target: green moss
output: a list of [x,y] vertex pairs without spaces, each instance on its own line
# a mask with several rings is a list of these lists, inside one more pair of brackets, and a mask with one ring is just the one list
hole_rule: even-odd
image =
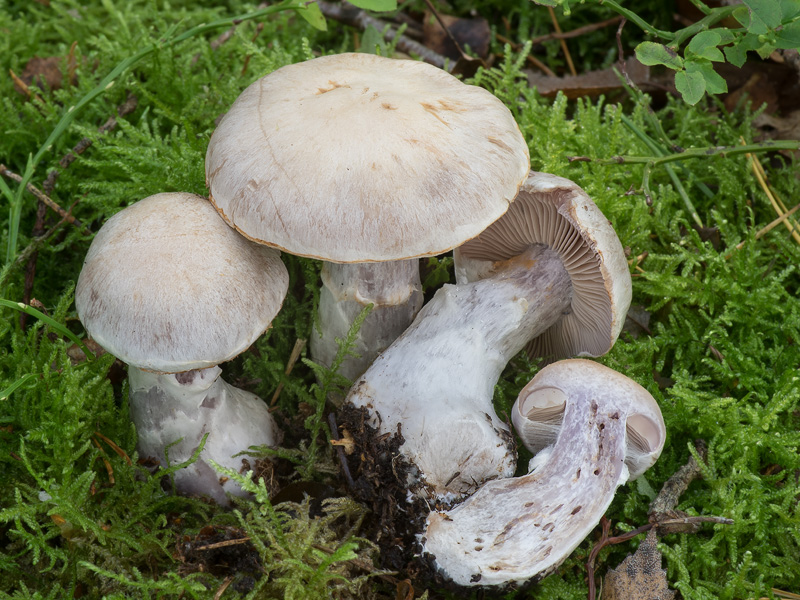
[[[677,506],[688,513],[732,517],[734,525],[705,525],[698,533],[667,536],[660,541],[670,582],[686,599],[769,597],[771,588],[800,590],[800,518],[798,508],[800,365],[800,248],[781,226],[757,241],[753,234],[776,217],[742,157],[717,156],[672,165],[714,242],[704,240],[665,168],[651,173],[652,207],[642,193],[643,165],[568,162],[570,156],[650,155],[641,133],[660,139],[641,101],[625,105],[540,98],[520,73],[524,57],[508,52],[496,69],[478,73],[473,82],[492,90],[511,108],[530,146],[533,168],[571,178],[585,188],[613,223],[632,260],[633,302],[650,315],[649,332],[626,332],[603,362],[642,383],[659,400],[669,431],[664,454],[643,481],[622,487],[607,515],[617,529],[631,529],[645,522],[650,495],[688,458],[694,439],[703,438],[710,449],[703,479],[692,484]],[[339,590],[342,596],[378,589],[371,579],[339,587],[355,556],[369,560],[372,546],[357,538],[358,508],[351,506],[330,509],[354,526],[348,531],[310,517],[307,505],[273,508],[261,490],[255,502],[240,504],[233,515],[197,501],[165,495],[158,480],[137,465],[124,385],[110,383],[111,357],[73,364],[66,352],[70,345],[32,318],[23,332],[16,312],[5,309],[0,331],[0,390],[22,382],[0,406],[0,598],[127,597],[208,597],[224,580],[207,572],[182,575],[175,554],[175,542],[213,522],[239,527],[259,541],[258,554],[274,577],[259,584],[258,597],[279,597],[289,589]],[[221,30],[157,52],[120,77],[112,88],[88,104],[35,170],[33,183],[40,187],[52,167],[62,170],[52,197],[95,231],[111,214],[151,193],[174,190],[204,193],[203,157],[214,123],[246,85],[275,68],[322,53],[349,49],[351,36],[335,30],[321,35],[289,13],[240,24],[229,40],[213,51],[209,43]],[[19,3],[0,9],[0,66],[20,74],[31,55],[66,57],[74,40],[78,82],[62,89],[38,91],[43,101],[29,102],[0,77],[0,162],[20,173],[62,117],[117,64],[176,26],[182,29],[252,8],[236,1],[209,9],[178,1],[164,6],[137,0],[129,3]],[[225,366],[226,376],[269,399],[279,384],[285,385],[277,404],[287,419],[298,418],[309,430],[300,447],[284,451],[305,478],[326,479],[332,462],[323,417],[324,397],[341,380],[301,359],[288,377],[283,373],[295,342],[311,335],[319,266],[313,261],[285,256],[291,277],[290,292],[271,330],[246,354]],[[80,333],[70,295],[91,238],[69,224],[40,246],[33,294],[56,320]],[[690,107],[671,100],[659,113],[670,143],[685,148],[735,144],[751,138],[751,114]],[[549,578],[511,597],[585,598],[585,562],[594,539],[589,539]],[[506,370],[496,392],[498,408],[506,411],[539,365],[519,355]],[[777,194],[787,200],[800,196],[792,165],[763,160]],[[31,195],[23,196],[19,250],[29,245],[37,207]],[[4,298],[21,299],[26,268],[21,264],[8,268]],[[521,35],[538,27],[527,2],[507,8]],[[137,107],[104,136],[96,131],[132,93]],[[428,293],[450,277],[450,261],[446,257],[429,264]],[[95,143],[68,168],[57,167],[58,160],[85,135]],[[597,571],[618,564],[635,543],[603,550]],[[3,244],[12,215],[2,212]],[[116,452],[103,438],[111,439],[131,461]]]

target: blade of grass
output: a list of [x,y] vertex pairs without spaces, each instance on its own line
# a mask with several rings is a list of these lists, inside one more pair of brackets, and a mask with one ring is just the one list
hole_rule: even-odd
[[285,0],[277,4],[241,15],[219,19],[215,21],[198,25],[176,35],[177,25],[173,26],[156,42],[152,43],[133,55],[120,62],[90,91],[81,98],[75,105],[68,107],[58,123],[34,156],[29,159],[16,192],[12,192],[8,186],[0,186],[0,190],[10,202],[11,208],[8,230],[8,243],[6,257],[7,262],[12,260],[16,254],[19,229],[19,222],[21,217],[23,193],[31,179],[36,167],[60,137],[72,123],[83,107],[112,87],[119,76],[152,54],[198,35],[244,21],[251,20],[286,10],[303,11],[309,9],[303,2],[295,0]]
[[37,318],[51,327],[62,335],[66,337],[78,345],[85,354],[88,360],[93,360],[95,356],[77,335],[71,331],[62,324],[34,308],[26,304],[5,299],[0,298],[0,306],[11,308]]

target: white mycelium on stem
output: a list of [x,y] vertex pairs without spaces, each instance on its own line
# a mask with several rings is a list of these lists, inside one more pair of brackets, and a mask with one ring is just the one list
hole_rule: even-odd
[[225,492],[243,494],[237,483],[220,481],[209,465],[209,460],[239,470],[243,459],[232,457],[252,445],[276,446],[281,438],[264,401],[222,381],[217,365],[243,352],[267,329],[280,307],[288,286],[288,275],[277,251],[249,242],[226,225],[206,199],[188,193],[164,193],[145,198],[118,213],[104,224],[89,249],[76,289],[76,308],[84,326],[97,343],[129,365],[131,414],[138,430],[140,455],[153,457],[166,467],[166,446],[183,438],[170,452],[170,464],[187,460],[207,433],[209,438],[198,462],[175,476],[178,491],[188,494],[206,494],[221,503],[227,503]]
[[372,423],[382,433],[396,433],[398,425],[405,441],[399,450],[414,467],[408,486],[418,495],[451,501],[472,493],[485,481],[512,475],[515,464],[514,448],[507,428],[492,408],[493,389],[504,366],[522,348],[543,339],[549,341],[534,347],[538,355],[601,354],[609,349],[619,333],[630,299],[630,278],[621,245],[607,220],[581,189],[566,179],[532,172],[508,212],[481,235],[456,251],[459,284],[444,286],[423,309],[407,332],[383,353],[355,385],[346,400],[369,411]]
[[[547,427],[523,427],[523,435],[530,447],[542,449],[531,462],[531,472],[526,476],[489,482],[463,503],[448,511],[430,513],[422,538],[423,549],[440,573],[457,584],[465,586],[498,586],[523,583],[549,574],[578,546],[599,521],[611,502],[617,487],[639,476],[657,460],[665,440],[664,423],[658,405],[646,390],[625,376],[599,364],[583,360],[565,360],[544,368],[521,392],[514,409],[520,416],[515,422],[546,420]],[[548,431],[554,426],[558,429],[554,440]]]
[[326,282],[321,296],[319,340],[311,340],[312,358],[327,365],[336,351],[335,338],[344,338],[364,304],[376,304],[363,326],[358,348],[363,358],[341,371],[354,378],[410,323],[419,307],[419,276],[415,263],[395,269],[379,263],[439,255],[475,236],[506,211],[529,169],[528,147],[510,111],[493,95],[477,86],[467,85],[442,70],[418,61],[389,59],[359,52],[322,57],[281,68],[253,83],[241,94],[212,135],[206,157],[206,176],[212,201],[229,224],[253,240],[298,255],[354,267],[325,266],[324,278],[337,282],[333,288]]
[[176,488],[186,495],[207,495],[223,506],[228,503],[226,492],[242,496],[242,490],[236,482],[222,477],[211,465],[211,461],[237,471],[242,468],[242,458],[236,455],[252,446],[264,445],[275,446],[280,442],[282,435],[263,400],[256,395],[230,385],[221,378],[221,368],[215,367],[171,374],[150,372],[128,366],[131,416],[137,428],[138,440],[137,448],[140,455],[157,457],[163,465],[174,464],[187,461],[198,448],[205,435],[209,434],[199,458],[187,468],[177,471],[174,476]]
[[515,449],[507,425],[498,418],[492,406],[493,389],[505,365],[531,338],[547,329],[569,309],[573,288],[557,254],[545,246],[537,245],[497,268],[493,278],[460,285],[445,285],[421,311],[409,329],[377,359],[348,395],[347,401],[371,411],[373,424],[385,432],[396,432],[399,424],[405,440],[401,452],[418,470],[409,486],[423,496],[436,496],[449,501],[470,493],[484,480],[513,475],[516,462]]

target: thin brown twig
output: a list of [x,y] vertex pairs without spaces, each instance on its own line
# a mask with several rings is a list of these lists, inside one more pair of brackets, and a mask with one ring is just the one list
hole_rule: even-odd
[[127,462],[128,466],[132,466],[132,462],[130,458],[125,451],[109,438],[103,434],[96,430],[93,434],[97,436],[113,449],[112,450]]
[[625,18],[621,16],[617,16],[610,19],[580,27],[567,32],[555,33],[546,34],[532,39],[531,42],[534,45],[542,43],[551,40],[563,40],[570,39],[581,36],[617,23]]
[[[21,300],[25,304],[30,304],[35,277],[38,256],[38,252],[33,252],[26,263],[23,295]],[[32,238],[38,237],[45,233],[45,221],[47,214],[47,205],[40,200],[37,203],[37,211],[35,223],[31,233]],[[20,327],[23,331],[26,329],[28,314],[22,311],[19,316]]]
[[31,256],[51,237],[64,225],[66,219],[62,217],[49,231],[38,237],[33,238],[27,247],[20,252],[15,260],[4,267],[0,276],[0,287],[3,287],[7,281],[13,267],[23,264],[28,261]]
[[9,69],[9,73],[11,77],[14,84],[16,84],[29,99],[37,101],[38,104],[42,104],[44,102],[42,98],[37,94],[31,91],[30,87],[20,78],[16,74],[12,69]]
[[[356,487],[348,466],[345,450],[342,445],[338,445],[334,444],[342,469],[348,488],[352,490]],[[338,427],[334,413],[330,413],[328,419],[332,437],[334,441],[340,441],[340,437],[338,431]]]
[[424,0],[426,5],[436,19],[442,29],[450,40],[455,46],[461,57],[468,60],[473,60],[463,50],[460,44],[452,34],[439,13],[434,6],[431,0]]
[[[302,351],[306,344],[307,340],[298,338],[295,343],[287,363],[284,373],[285,376],[289,376],[300,357]],[[284,382],[280,382],[277,387],[271,399],[270,404],[272,408],[276,403],[284,386]]]
[[[771,189],[767,181],[766,173],[756,156],[750,153],[746,153],[747,158],[750,160],[752,169],[758,181],[771,203],[775,211],[779,216],[783,216],[787,211],[785,205],[778,195]],[[784,219],[783,222],[797,243],[800,244],[800,227],[789,219]],[[742,143],[745,143],[742,138]]]
[[[573,76],[577,76],[577,72],[567,45],[565,39],[560,39],[560,44],[565,56],[568,66],[570,72]],[[562,33],[561,29],[554,11],[552,7],[548,6],[548,10],[555,29],[558,34]]]
[[619,24],[616,34],[616,38],[618,53],[618,63],[620,71],[623,75],[627,84],[633,88],[637,87],[632,81],[627,71],[626,63],[624,57],[624,50],[621,39],[623,29],[627,21],[625,18],[622,18]]
[[248,536],[246,537],[209,544],[208,545],[195,547],[194,550],[202,551],[215,549],[237,545],[243,544],[248,542],[252,539]]
[[212,600],[220,600],[223,594],[232,582],[234,578],[233,576],[228,576],[223,582],[214,595]]
[[[78,227],[83,228],[85,233],[89,234],[93,233],[78,220],[60,206],[47,195],[32,184],[28,182],[26,189],[39,200],[41,201],[65,220],[70,223]],[[0,174],[18,183],[22,183],[22,177],[8,169],[5,165],[0,164]]]

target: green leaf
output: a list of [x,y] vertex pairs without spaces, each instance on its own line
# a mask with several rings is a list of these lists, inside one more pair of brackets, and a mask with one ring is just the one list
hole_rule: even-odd
[[747,49],[741,44],[737,44],[723,49],[728,62],[737,67],[742,67],[746,60]]
[[325,18],[316,2],[313,2],[306,5],[304,9],[297,10],[297,13],[307,22],[313,27],[321,31],[327,31],[327,24]]
[[641,63],[648,66],[663,65],[676,70],[683,68],[683,61],[679,55],[673,50],[664,45],[653,42],[641,42],[635,49],[636,56]]
[[716,73],[713,67],[709,62],[703,61],[694,61],[691,63],[687,63],[687,72],[694,73],[699,73],[703,78],[705,82],[705,88],[708,93],[715,94],[724,93],[728,92],[726,80]]
[[762,59],[767,59],[777,47],[777,43],[773,43],[769,42],[771,43],[766,43],[756,49],[756,51]]
[[783,49],[791,49],[800,48],[800,21],[796,21],[781,28],[776,31],[776,35],[777,47]]
[[800,0],[780,0],[780,4],[782,19],[784,23],[788,20],[800,15]]
[[705,80],[702,74],[698,72],[689,72],[684,70],[676,73],[675,78],[675,82],[676,88],[686,102],[691,105],[696,104],[703,96],[705,92]]
[[705,31],[697,34],[688,45],[686,49],[687,54],[690,53],[711,61],[721,62],[725,61],[722,52],[716,46],[721,43],[721,36],[714,31]]
[[380,12],[397,11],[397,0],[350,0],[350,3],[360,8],[371,11]]
[[779,26],[782,20],[781,7],[778,0],[742,0],[748,9],[749,23],[741,23],[747,27],[749,32],[759,34],[766,34],[769,30]]
[[369,24],[362,35],[360,51],[364,53],[377,54],[385,55],[385,51],[386,47],[383,35],[376,28]]
[[716,45],[723,45],[731,43],[737,41],[737,35],[730,30],[724,27],[720,27],[713,30],[720,35],[720,42]]
[[717,47],[722,41],[720,34],[712,30],[708,31],[702,31],[694,36],[687,46],[687,50],[688,50],[696,54],[699,54],[706,49],[710,47]]

